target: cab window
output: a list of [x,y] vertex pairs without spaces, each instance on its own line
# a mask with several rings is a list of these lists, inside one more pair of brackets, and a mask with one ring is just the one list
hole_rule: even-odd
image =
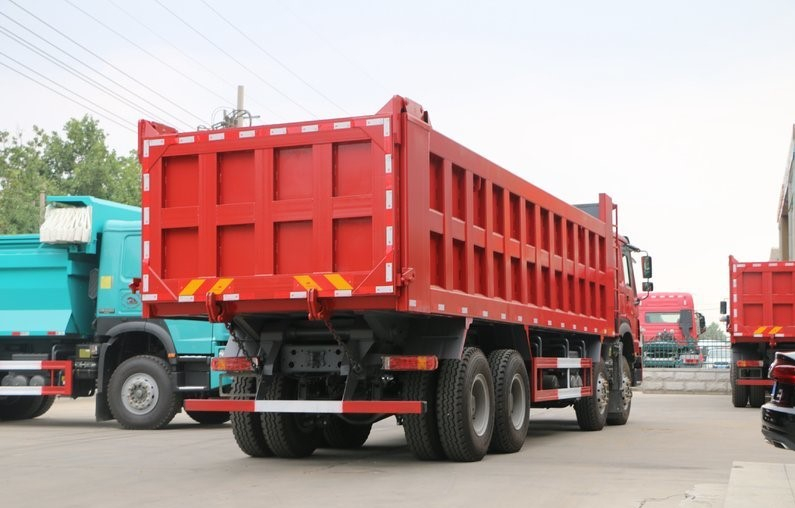
[[632,266],[632,259],[630,254],[625,252],[623,255],[624,263],[624,281],[627,287],[633,287]]
[[140,277],[141,269],[140,236],[135,235],[133,236],[127,236],[124,241],[124,246],[122,253],[121,274],[124,279],[131,279],[136,277]]

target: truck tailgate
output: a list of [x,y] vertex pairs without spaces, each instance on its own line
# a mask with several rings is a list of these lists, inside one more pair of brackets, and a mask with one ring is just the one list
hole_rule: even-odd
[[[142,290],[146,315],[202,315],[208,294],[220,301],[234,302],[236,312],[259,311],[266,302],[269,310],[305,310],[308,294],[356,300],[357,307],[394,307],[396,289],[393,151],[395,142],[391,114],[293,124],[177,134],[144,121],[140,124],[143,174],[143,257]],[[371,297],[363,304],[359,297]]]
[[795,262],[761,262],[745,263],[739,262],[731,256],[729,262],[730,279],[731,309],[730,324],[732,339],[761,340],[776,340],[795,337]]

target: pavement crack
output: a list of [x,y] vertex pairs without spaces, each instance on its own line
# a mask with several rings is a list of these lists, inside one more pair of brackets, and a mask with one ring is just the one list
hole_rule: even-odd
[[648,498],[643,499],[638,506],[638,508],[644,508],[648,502],[662,502],[667,501],[679,496],[683,495],[678,493],[668,496],[664,497]]

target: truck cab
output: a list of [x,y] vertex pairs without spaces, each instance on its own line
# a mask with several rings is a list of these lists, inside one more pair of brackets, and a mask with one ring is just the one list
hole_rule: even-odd
[[704,363],[697,344],[697,338],[705,329],[705,319],[703,315],[695,311],[692,294],[682,292],[658,292],[641,301],[640,310],[641,333],[643,344],[644,364],[648,367],[677,367],[684,366],[697,367]]
[[[223,325],[198,320],[142,319],[141,297],[131,289],[132,281],[141,276],[141,209],[86,196],[54,196],[48,198],[49,206],[39,235],[0,235],[0,289],[4,295],[0,300],[0,419],[28,419],[44,414],[57,395],[76,397],[96,395],[96,416],[98,420],[116,419],[124,428],[145,429],[164,427],[181,409],[184,396],[207,397],[219,391],[219,374],[209,371],[209,359],[222,353],[229,335]],[[229,415],[189,413],[198,423],[220,423]]]
[[[96,316],[96,335],[112,337],[135,330],[147,336],[157,337],[165,350],[166,357],[177,362],[206,361],[207,357],[217,356],[226,346],[228,334],[223,324],[214,324],[198,320],[145,320],[141,318],[142,308],[140,294],[132,289],[132,282],[140,277],[141,263],[141,227],[139,221],[120,221],[112,220],[105,223],[100,254],[97,281]],[[220,382],[219,373],[210,372],[210,379],[206,378],[207,372],[199,369],[179,369],[174,384],[176,389],[185,392],[190,387],[217,390]]]

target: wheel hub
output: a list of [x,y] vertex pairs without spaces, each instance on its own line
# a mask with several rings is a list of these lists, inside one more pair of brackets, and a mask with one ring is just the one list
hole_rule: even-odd
[[596,399],[598,407],[600,413],[602,413],[606,410],[608,403],[608,382],[606,378],[602,372],[597,376],[595,391],[596,389]]
[[626,410],[629,406],[631,402],[632,396],[631,381],[625,373],[622,377],[621,394],[623,408]]
[[121,400],[126,410],[134,414],[139,415],[145,414],[151,411],[156,405],[159,398],[159,390],[157,384],[153,378],[147,374],[139,373],[131,376],[125,381],[122,387],[122,395]]
[[510,387],[510,395],[507,399],[508,411],[510,415],[512,427],[518,430],[522,428],[527,410],[527,398],[522,378],[518,373],[512,377]]
[[483,436],[486,432],[489,426],[489,411],[490,403],[488,389],[488,385],[483,374],[478,374],[475,378],[471,386],[469,406],[473,432],[478,436]]

